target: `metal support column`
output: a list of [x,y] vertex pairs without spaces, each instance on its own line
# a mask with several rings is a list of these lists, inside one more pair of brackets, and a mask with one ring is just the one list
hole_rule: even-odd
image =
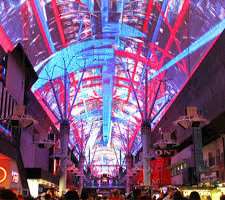
[[198,125],[192,125],[192,133],[194,148],[194,154],[195,166],[196,180],[198,184],[200,181],[200,174],[203,168],[203,161],[202,144],[202,138],[201,127]]
[[85,156],[81,154],[80,156],[79,167],[79,174],[80,176],[79,187],[80,185],[79,189],[80,195],[84,186],[84,166]]
[[141,128],[142,139],[143,149],[143,160],[142,158],[143,164],[143,172],[144,182],[144,186],[149,187],[151,184],[150,175],[151,177],[150,160],[149,153],[149,149],[151,129],[151,125],[147,122],[143,122]]
[[62,156],[61,154],[60,171],[59,189],[60,195],[61,195],[66,191],[67,177],[67,168],[68,150],[68,142],[70,129],[70,125],[68,120],[65,120],[60,123],[60,132],[61,148]]
[[127,155],[126,156],[126,165],[127,169],[126,182],[126,192],[129,193],[130,193],[131,189],[131,184],[132,170],[132,159],[130,154],[129,154]]

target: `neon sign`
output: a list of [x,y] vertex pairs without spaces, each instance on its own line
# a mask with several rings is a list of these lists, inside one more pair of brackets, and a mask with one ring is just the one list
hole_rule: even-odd
[[12,182],[14,183],[18,183],[19,181],[19,176],[18,172],[14,171],[12,171]]
[[0,168],[0,175],[1,173],[0,178],[0,183],[2,183],[6,180],[7,174],[7,172],[5,168],[1,167]]

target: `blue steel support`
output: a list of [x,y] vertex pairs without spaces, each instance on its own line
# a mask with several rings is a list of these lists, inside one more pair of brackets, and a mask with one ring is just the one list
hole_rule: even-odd
[[59,120],[63,120],[63,115],[60,105],[57,93],[54,86],[52,82],[52,80],[47,70],[45,70],[47,75],[48,75],[49,80],[53,93],[54,97],[56,101],[57,106],[61,119]]
[[170,101],[170,97],[158,111],[154,116],[152,119],[150,119],[149,123],[151,124],[157,117],[161,112],[168,104]]
[[[151,186],[151,170],[149,164],[149,146],[151,138],[151,124],[149,124],[147,123],[148,119],[148,104],[147,106],[148,98],[148,68],[146,64],[144,65],[144,69],[142,72],[142,78],[144,75],[145,81],[145,96],[144,107],[145,105],[144,112],[144,118],[142,122],[141,132],[142,136],[143,156],[143,167],[144,185],[147,186]],[[154,43],[157,41],[158,36],[159,32],[163,19],[162,15],[163,15],[167,7],[168,1],[169,0],[164,0],[162,5],[161,9],[153,35],[151,42]],[[149,59],[151,56],[151,52],[149,48],[146,58]]]
[[[154,30],[153,36],[151,42],[153,43],[157,41],[158,36],[161,25],[163,20],[163,16],[162,16],[165,12],[168,4],[168,0],[164,0],[162,5],[158,20],[156,26]],[[149,50],[149,54],[150,56],[150,52]]]

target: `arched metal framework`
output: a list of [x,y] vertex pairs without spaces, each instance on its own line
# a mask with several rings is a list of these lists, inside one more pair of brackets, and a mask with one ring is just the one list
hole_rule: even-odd
[[[222,1],[204,0],[46,0],[5,0],[0,2],[0,43],[6,51],[11,51],[18,41],[23,45],[31,61],[39,75],[39,79],[32,89],[35,95],[58,128],[60,120],[68,119],[71,123],[70,128],[69,147],[73,150],[76,157],[84,153],[86,158],[85,163],[92,163],[94,174],[105,173],[115,174],[119,171],[117,166],[125,164],[125,154],[131,153],[135,154],[141,147],[141,140],[140,129],[143,116],[143,110],[147,109],[148,119],[154,127],[194,72],[219,35],[225,29],[225,5]],[[144,107],[145,86],[145,71],[146,67],[148,72],[147,105]]]

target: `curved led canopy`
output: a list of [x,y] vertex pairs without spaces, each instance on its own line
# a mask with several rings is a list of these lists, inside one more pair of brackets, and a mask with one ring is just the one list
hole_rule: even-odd
[[141,147],[140,129],[144,107],[145,85],[145,69],[148,68],[148,103],[147,108],[149,121],[154,127],[178,93],[193,73],[225,27],[225,4],[221,1],[175,0],[112,0],[108,1],[102,0],[83,0],[79,1],[73,0],[22,0],[18,1],[7,0],[0,2],[0,43],[6,51],[10,51],[20,41],[40,77],[32,89],[35,95],[54,123],[58,126],[58,121],[67,118],[71,121],[70,146],[78,160],[81,154],[85,154],[85,165],[91,164],[93,173],[98,174],[102,171],[116,175],[118,171],[118,166],[124,166],[125,155],[129,153],[135,154]]

